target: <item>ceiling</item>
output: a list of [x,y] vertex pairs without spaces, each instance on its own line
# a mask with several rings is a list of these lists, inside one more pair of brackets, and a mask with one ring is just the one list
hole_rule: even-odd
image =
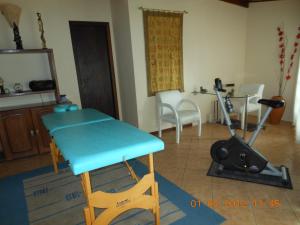
[[263,2],[272,1],[279,1],[277,0],[220,0],[222,1],[238,5],[244,7],[248,8],[249,7],[251,3]]

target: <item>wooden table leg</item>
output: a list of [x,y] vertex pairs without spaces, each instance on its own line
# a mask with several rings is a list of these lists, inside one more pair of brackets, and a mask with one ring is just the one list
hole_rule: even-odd
[[[155,177],[153,183],[151,186],[151,195],[154,197],[156,201],[155,208],[153,209],[153,213],[155,217],[155,221],[156,225],[160,225],[160,212],[159,199],[158,184],[159,183],[155,182]],[[153,154],[149,154],[149,160],[148,158],[149,166],[149,172],[150,174],[154,174],[154,169]]]
[[84,210],[84,216],[86,221],[86,225],[88,225],[92,224],[95,220],[95,215],[94,208],[90,203],[90,197],[92,193],[92,190],[90,181],[90,177],[88,172],[81,174],[82,182],[83,189],[86,196],[88,208],[87,206]]
[[88,225],[92,225],[92,223],[90,215],[90,211],[88,207],[84,208],[84,214],[85,224]]
[[156,204],[155,217],[155,221],[156,225],[160,225],[160,212],[159,197],[158,184],[159,183],[155,182],[155,192]]
[[52,160],[54,171],[57,175],[58,171],[58,151],[55,144],[53,140],[51,140],[50,147]]

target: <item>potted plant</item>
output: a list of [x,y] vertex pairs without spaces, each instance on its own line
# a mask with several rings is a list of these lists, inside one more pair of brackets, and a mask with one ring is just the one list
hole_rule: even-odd
[[[288,43],[287,37],[284,31],[283,27],[277,27],[278,39],[279,45],[278,43],[279,51],[279,63],[280,65],[279,82],[278,96],[273,96],[272,99],[282,100],[284,101],[283,95],[285,91],[287,83],[291,78],[292,76],[292,68],[294,64],[294,60],[298,50],[300,35],[300,26],[299,26],[295,41],[293,45],[292,51],[289,57],[290,58],[286,58],[286,47]],[[270,123],[272,124],[276,124],[280,123],[281,120],[285,110],[285,104],[283,108],[273,109],[273,110],[270,115]]]

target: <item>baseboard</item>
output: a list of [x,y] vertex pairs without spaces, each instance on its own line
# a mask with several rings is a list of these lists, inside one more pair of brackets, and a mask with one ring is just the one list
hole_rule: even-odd
[[[164,132],[166,132],[167,130],[167,132],[176,130],[176,127],[170,127],[172,128],[168,128],[161,130]],[[187,127],[191,127],[192,125],[192,123],[188,124],[183,125],[183,128]],[[153,135],[158,135],[158,131],[154,131],[152,132],[149,133]]]

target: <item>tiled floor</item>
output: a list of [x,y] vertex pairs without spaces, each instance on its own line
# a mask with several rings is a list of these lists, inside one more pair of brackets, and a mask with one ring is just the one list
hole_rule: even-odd
[[300,225],[300,145],[295,145],[293,127],[287,123],[283,123],[279,125],[267,125],[266,130],[262,131],[254,146],[262,152],[270,161],[276,165],[285,165],[289,168],[293,180],[294,190],[290,190],[244,182],[230,180],[210,177],[206,176],[207,171],[211,162],[210,153],[210,147],[216,140],[228,138],[229,134],[225,126],[214,124],[207,124],[203,125],[203,135],[199,138],[196,136],[197,132],[196,128],[190,127],[184,128],[180,144],[175,145],[175,131],[171,131],[163,132],[163,139],[166,145],[166,150],[155,155],[155,168],[160,173],[194,196],[197,200],[210,205],[218,212],[228,219],[224,224],[229,225],[295,225]]
[[[202,136],[198,139],[196,128],[192,127],[187,127],[183,129],[181,141],[179,145],[175,144],[175,131],[169,131],[163,132],[163,139],[166,145],[166,150],[155,154],[155,167],[158,172],[191,194],[203,203],[208,204],[227,219],[224,225],[300,225],[300,145],[295,145],[293,127],[287,123],[283,123],[279,125],[267,125],[267,128],[259,136],[256,142],[255,147],[261,150],[262,153],[269,158],[272,163],[279,165],[283,164],[289,167],[293,182],[294,190],[290,190],[243,182],[210,177],[205,176],[211,162],[210,153],[210,147],[216,140],[229,138],[228,132],[226,127],[215,124],[204,124]],[[8,162],[0,163],[0,177],[16,174],[20,172],[52,164],[49,154]],[[143,157],[141,160],[146,161]]]

